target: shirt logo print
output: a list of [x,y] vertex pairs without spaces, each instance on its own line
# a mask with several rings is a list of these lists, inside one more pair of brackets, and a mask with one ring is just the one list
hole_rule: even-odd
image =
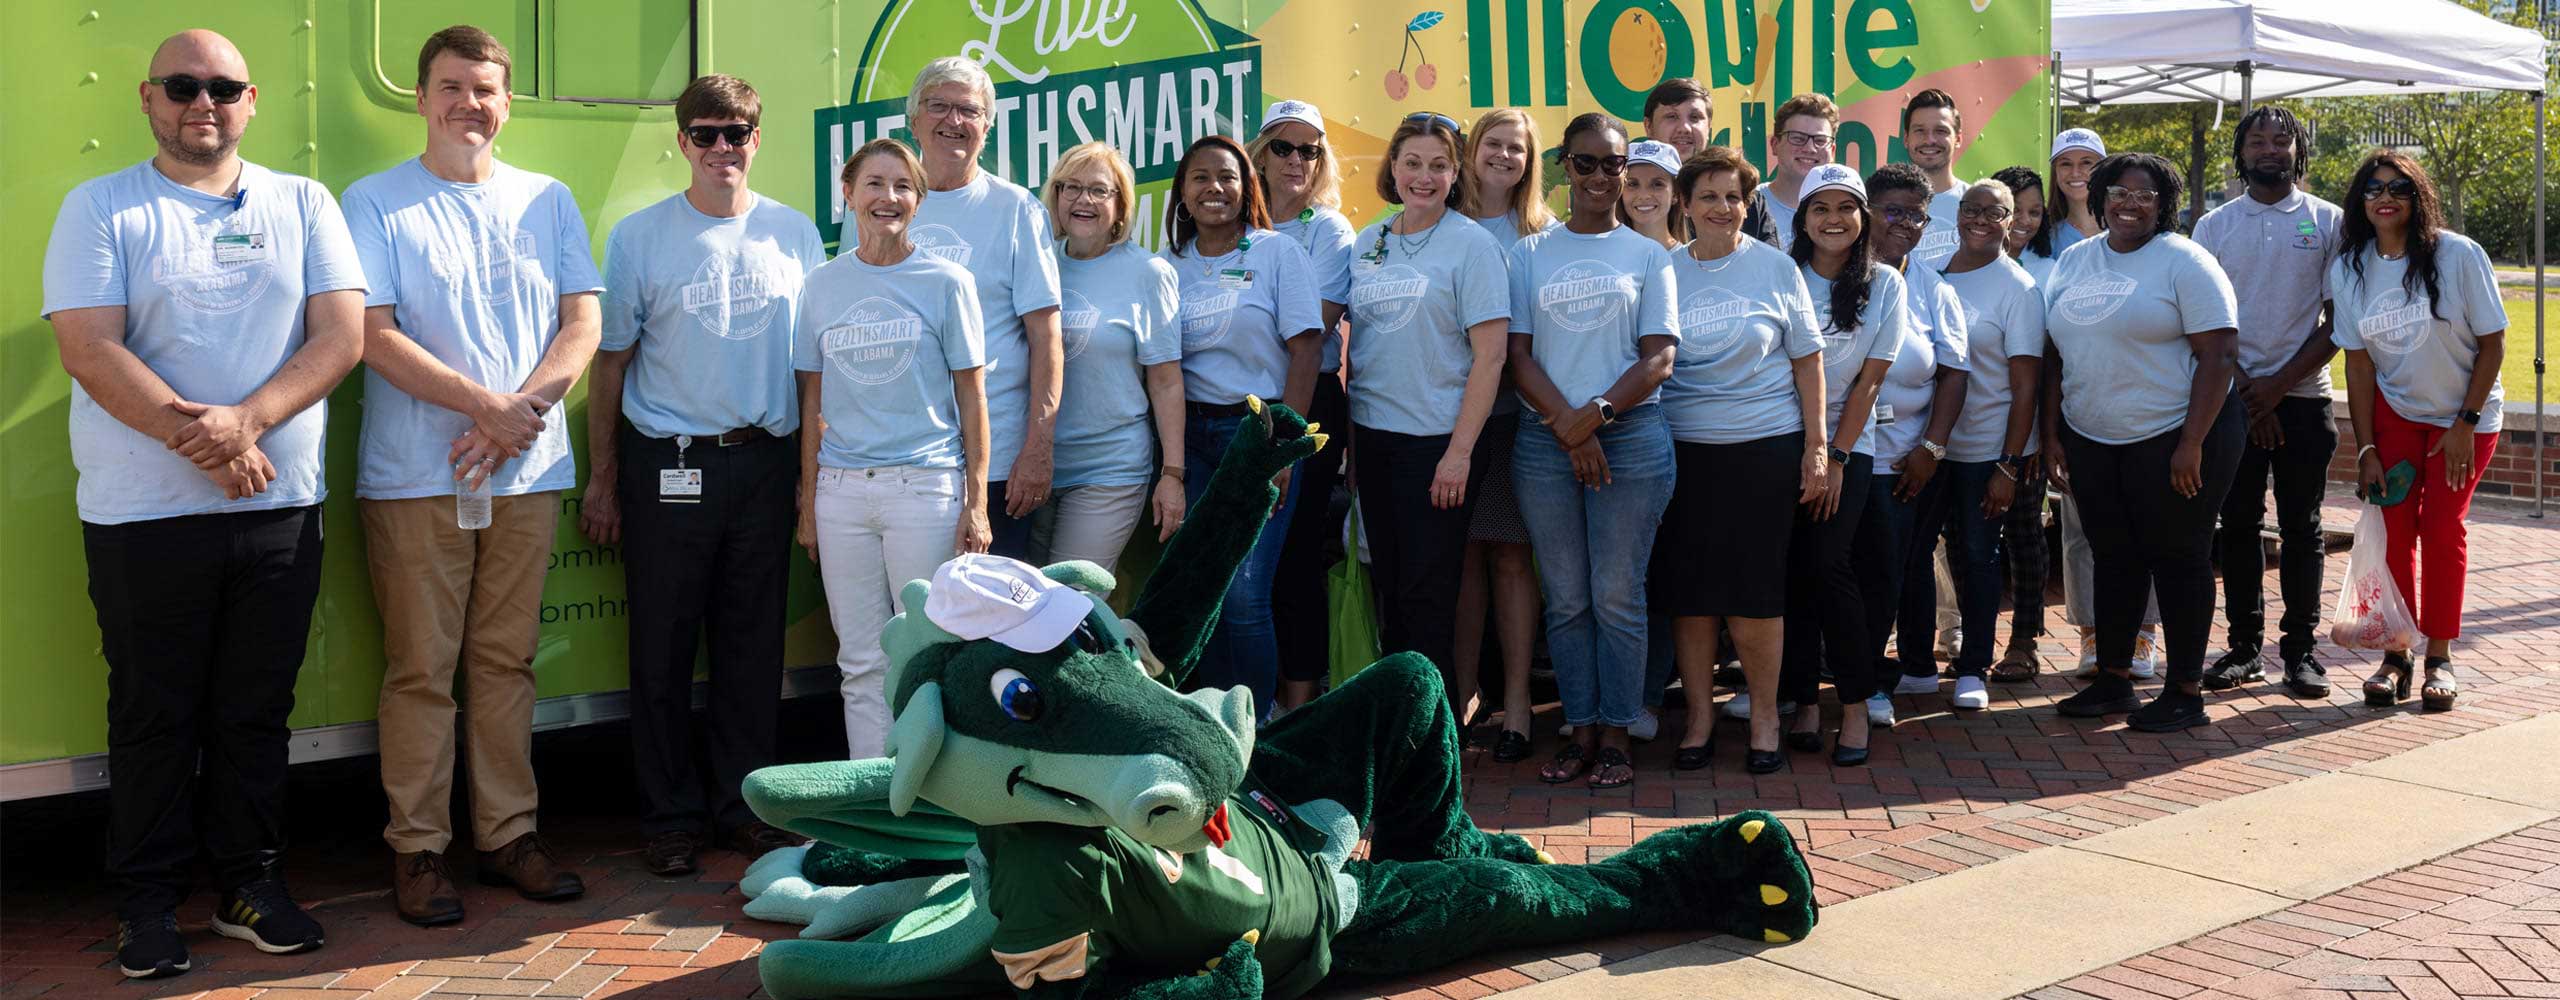
[[1213,349],[1223,342],[1230,331],[1233,316],[1239,301],[1238,290],[1209,285],[1204,294],[1184,296],[1180,313],[1184,351],[1188,353],[1203,352]]
[[1430,278],[1409,265],[1391,264],[1367,269],[1355,278],[1350,295],[1352,308],[1368,330],[1381,334],[1403,330],[1419,312],[1424,297],[1430,290]]
[[966,268],[970,266],[974,253],[972,245],[955,230],[948,226],[937,224],[910,227],[909,238],[915,248],[931,256],[952,262]]
[[2083,263],[2068,274],[2055,276],[2062,289],[2054,302],[2053,311],[2067,321],[2077,325],[2094,325],[2109,319],[2129,301],[2137,285],[2134,279],[2110,271],[2091,254],[2082,256]]
[[[260,253],[255,259],[225,265],[217,260],[214,240],[231,228],[225,220],[215,220],[198,225],[183,239],[183,244],[154,257],[149,264],[150,278],[185,308],[204,315],[225,315],[241,311],[260,297],[274,281],[275,262],[273,252]],[[203,346],[210,342],[212,331],[195,325],[183,325],[178,334],[190,345]]]
[[1102,311],[1076,290],[1063,288],[1060,314],[1064,360],[1073,361],[1086,350],[1101,322]]
[[1602,261],[1585,259],[1571,262],[1555,270],[1536,293],[1537,307],[1551,323],[1573,332],[1591,332],[1617,320],[1627,312],[1637,294],[1635,278]]
[[2369,350],[2394,358],[2405,356],[2422,342],[2433,321],[2428,300],[2422,296],[2410,296],[2404,288],[2395,286],[2371,299],[2364,316],[2358,322],[2358,334]]
[[897,303],[876,296],[862,300],[847,308],[837,321],[820,333],[820,351],[839,374],[859,385],[881,385],[902,377],[911,366],[923,338],[923,320],[912,311]]
[[726,340],[740,341],[753,339],[767,329],[798,289],[797,274],[767,254],[733,250],[710,254],[697,267],[690,281],[680,289],[681,307],[708,333]]
[[537,263],[537,245],[532,233],[510,228],[503,230],[478,230],[466,237],[463,246],[441,245],[431,251],[430,267],[440,281],[474,301],[490,305],[508,304],[541,284],[542,276]]
[[1753,310],[1753,303],[1730,289],[1720,286],[1709,286],[1683,300],[1679,317],[1681,332],[1679,355],[1698,361],[1718,359],[1736,345]]

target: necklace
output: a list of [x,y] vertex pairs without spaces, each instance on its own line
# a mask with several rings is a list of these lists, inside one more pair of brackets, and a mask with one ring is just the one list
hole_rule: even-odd
[[1386,227],[1386,232],[1394,234],[1397,248],[1409,257],[1419,255],[1435,237],[1439,227],[1437,223],[1423,231],[1418,240],[1404,233],[1395,233],[1393,223]]
[[1200,250],[1196,237],[1193,246],[1194,253],[1201,255],[1201,272],[1204,277],[1215,276],[1220,265],[1224,264],[1250,249],[1252,240],[1249,236],[1240,236],[1235,246],[1228,251],[1215,257],[1208,257]]
[[2382,252],[2377,249],[2377,254],[2382,260],[2389,261],[2398,261],[2406,258],[2406,251],[2399,253],[2392,253]]
[[1695,250],[1696,245],[1693,241],[1692,250],[1682,255],[1701,271],[1708,273],[1717,273],[1727,268],[1740,256],[1742,248],[1738,241],[1733,250],[1720,257],[1710,260],[1698,257]]

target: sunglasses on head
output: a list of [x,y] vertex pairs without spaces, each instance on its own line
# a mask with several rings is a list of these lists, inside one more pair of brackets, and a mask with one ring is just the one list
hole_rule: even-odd
[[1320,142],[1292,143],[1286,140],[1273,139],[1264,147],[1275,157],[1285,159],[1295,158],[1307,162],[1313,162],[1320,159],[1323,153],[1323,146]]
[[184,104],[192,103],[200,94],[209,92],[214,103],[226,105],[240,101],[249,87],[249,82],[220,78],[206,80],[188,75],[172,76],[146,79],[144,83],[161,87],[166,97],[173,102]]
[[1416,112],[1406,116],[1402,121],[1408,124],[1418,122],[1426,122],[1446,128],[1450,131],[1463,137],[1463,129],[1455,119],[1436,112]]
[[683,129],[688,140],[697,148],[711,149],[718,140],[725,139],[732,147],[743,147],[756,130],[757,126],[743,122],[720,126],[708,125],[689,126]]
[[2379,179],[2369,179],[2362,188],[2364,195],[2367,199],[2386,196],[2398,200],[2413,200],[2417,190],[2417,182],[2407,177],[2400,177],[2386,182]]
[[1577,174],[1589,174],[1595,171],[1610,176],[1617,176],[1621,174],[1629,162],[1629,157],[1623,155],[1595,156],[1590,154],[1558,152],[1558,162],[1568,165]]

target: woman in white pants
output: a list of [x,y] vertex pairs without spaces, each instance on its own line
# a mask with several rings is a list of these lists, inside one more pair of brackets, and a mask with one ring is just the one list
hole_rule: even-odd
[[984,552],[991,538],[987,507],[988,419],[984,394],[985,339],[974,284],[965,268],[916,250],[907,232],[927,187],[923,167],[902,144],[884,138],[866,144],[847,160],[839,176],[848,216],[859,228],[856,248],[810,271],[793,349],[802,413],[800,522],[796,536],[820,568],[835,632],[849,756],[858,759],[882,756],[889,717],[880,630],[899,608],[898,592],[908,581],[927,578],[956,552]]
[[1180,524],[1186,511],[1183,459],[1184,408],[1178,278],[1171,265],[1130,240],[1136,201],[1134,172],[1120,153],[1106,143],[1092,142],[1070,149],[1057,160],[1044,193],[1053,232],[1060,235],[1064,390],[1056,428],[1052,502],[1033,516],[1034,562],[1086,560],[1112,570],[1146,509],[1151,504],[1161,542]]

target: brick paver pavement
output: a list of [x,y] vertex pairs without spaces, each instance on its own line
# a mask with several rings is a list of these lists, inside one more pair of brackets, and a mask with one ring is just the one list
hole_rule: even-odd
[[[2077,655],[2067,641],[2044,643],[2048,672],[2033,685],[1996,685],[1990,711],[1953,714],[1942,694],[1899,699],[1903,724],[1876,739],[1870,767],[1834,770],[1824,755],[1793,755],[1790,770],[1759,778],[1742,772],[1740,728],[1728,726],[1711,770],[1683,773],[1670,769],[1671,739],[1638,748],[1638,782],[1606,793],[1538,783],[1533,762],[1507,766],[1472,758],[1469,805],[1482,825],[1530,836],[1567,862],[1602,857],[1657,829],[1755,807],[1778,812],[1810,850],[1823,903],[1834,903],[2398,753],[2443,738],[2560,711],[2560,528],[2494,505],[2475,508],[2467,634],[2456,649],[2468,682],[2460,711],[2438,714],[2363,707],[2356,686],[2376,657],[2322,646],[2334,691],[2326,702],[2297,701],[2273,683],[2212,699],[2213,726],[2168,737],[2129,732],[2120,724],[2060,719],[2048,707],[2074,688],[2060,673]],[[125,986],[112,971],[108,901],[96,890],[13,891],[0,910],[0,996],[229,997],[609,996],[749,996],[756,990],[754,951],[797,929],[743,919],[733,885],[745,860],[713,851],[698,876],[666,881],[645,874],[628,816],[545,817],[549,836],[589,879],[588,897],[568,904],[536,904],[472,885],[465,894],[471,918],[457,927],[420,931],[394,919],[380,885],[389,861],[377,842],[357,836],[329,851],[297,851],[294,884],[332,931],[329,946],[308,956],[264,956],[187,924],[197,970],[174,980]],[[1690,940],[1696,934],[1664,931],[1545,952],[1496,955],[1414,980],[1338,984],[1325,997],[1469,1000]],[[180,915],[201,922],[210,899],[200,894]],[[2346,560],[2340,552],[2329,557],[2331,596]],[[1552,716],[1539,725],[1541,753],[1552,747]],[[2332,505],[2332,523],[2352,521],[2352,507]],[[2050,628],[2068,637],[2055,607]]]
[[2560,823],[2548,823],[2127,961],[2026,995],[2029,1000],[2465,1000],[2471,998],[2560,997]]

